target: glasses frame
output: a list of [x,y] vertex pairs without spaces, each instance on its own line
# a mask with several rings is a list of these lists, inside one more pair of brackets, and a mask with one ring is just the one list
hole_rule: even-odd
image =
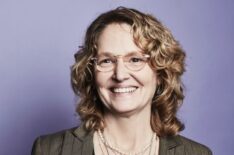
[[138,69],[134,70],[134,69],[129,68],[129,66],[128,66],[126,61],[124,61],[123,57],[125,57],[129,55],[133,54],[135,53],[131,53],[124,55],[114,55],[110,57],[114,57],[115,59],[113,66],[107,69],[108,70],[103,70],[103,68],[102,67],[98,65],[97,60],[98,62],[98,58],[96,57],[92,57],[90,60],[94,63],[97,70],[101,72],[107,72],[111,71],[115,68],[117,63],[118,63],[118,59],[122,58],[122,60],[124,64],[124,65],[128,70],[133,71],[139,71],[144,68],[145,64],[147,63],[149,58],[150,58],[150,55],[148,54],[135,52],[138,54],[139,54],[145,58],[147,59],[145,60],[144,61],[144,62],[142,66]]

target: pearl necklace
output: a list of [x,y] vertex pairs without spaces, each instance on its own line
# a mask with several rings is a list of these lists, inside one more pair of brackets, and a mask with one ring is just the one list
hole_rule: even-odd
[[[102,134],[101,130],[98,130],[98,135],[101,140],[102,144],[103,143],[107,150],[107,148],[108,148],[117,153],[121,155],[142,155],[149,149],[150,149],[149,152],[149,154],[151,154],[151,150],[153,142],[156,137],[156,134],[154,133],[153,132],[152,137],[150,143],[146,145],[143,149],[137,152],[132,153],[130,152],[128,153],[123,151],[116,147],[115,147],[108,143],[104,137],[103,132]],[[107,151],[108,153],[108,150]]]

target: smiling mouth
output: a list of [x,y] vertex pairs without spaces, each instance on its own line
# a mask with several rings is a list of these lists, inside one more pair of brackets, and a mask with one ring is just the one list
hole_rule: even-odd
[[113,88],[110,90],[114,93],[131,93],[136,91],[137,87],[123,87],[121,88]]

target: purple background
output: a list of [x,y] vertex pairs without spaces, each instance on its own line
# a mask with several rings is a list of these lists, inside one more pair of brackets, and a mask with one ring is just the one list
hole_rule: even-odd
[[180,42],[187,53],[187,71],[183,77],[186,88],[186,99],[178,115],[186,125],[186,129],[182,134],[208,146],[212,149],[214,154],[221,155],[231,155],[234,151],[234,132],[233,115],[234,105],[233,93],[234,81],[233,43],[234,37],[234,0],[196,0],[192,1],[182,0],[91,0],[83,1],[69,0],[0,0],[0,155],[23,155],[30,154],[33,141],[37,136],[75,126],[78,121],[75,114],[75,97],[70,87],[70,67],[73,62],[73,55],[82,41],[86,29],[90,22],[102,12],[121,5],[138,9],[155,15],[169,28]]

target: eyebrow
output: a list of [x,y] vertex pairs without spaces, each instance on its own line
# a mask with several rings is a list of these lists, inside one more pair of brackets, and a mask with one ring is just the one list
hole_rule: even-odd
[[[101,54],[97,54],[97,56],[117,56],[111,53],[113,52],[102,52]],[[126,54],[124,55],[132,55],[136,53],[145,53],[142,51],[133,51],[129,52]]]

